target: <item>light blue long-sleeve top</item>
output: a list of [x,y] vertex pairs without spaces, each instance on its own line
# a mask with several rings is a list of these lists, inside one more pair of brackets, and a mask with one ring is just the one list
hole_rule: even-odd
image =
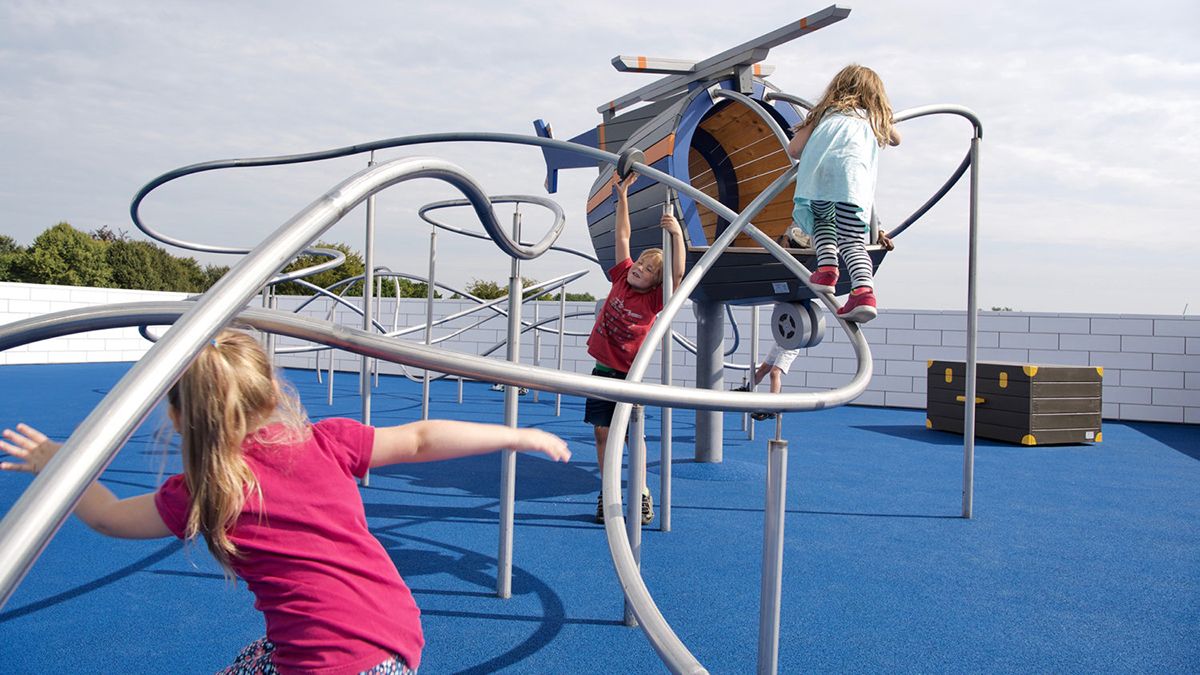
[[813,232],[813,216],[810,204],[812,200],[846,202],[858,206],[860,217],[865,226],[873,207],[877,180],[879,145],[864,111],[853,113],[831,111],[820,120],[805,145],[799,160],[794,201],[793,219],[810,236]]

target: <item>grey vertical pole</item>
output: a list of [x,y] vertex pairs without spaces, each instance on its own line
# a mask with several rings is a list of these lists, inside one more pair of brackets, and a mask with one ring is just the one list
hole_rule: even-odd
[[[373,249],[374,245],[374,213],[375,197],[372,193],[366,201],[366,225],[364,257],[363,302],[363,331],[372,332],[373,313],[371,304],[374,287]],[[362,355],[360,363],[360,388],[362,424],[371,425],[371,390],[370,359]],[[368,471],[360,481],[363,486],[369,485],[370,475]],[[369,154],[368,168],[374,166],[374,151]]]
[[[533,364],[535,367],[540,365],[540,344],[541,330],[539,325],[540,311],[540,302],[535,298],[533,302],[534,311],[533,320],[534,327],[533,334]],[[532,399],[534,403],[539,402],[539,391],[536,389],[532,389]]]
[[[499,547],[497,565],[497,596],[506,599],[511,597],[511,583],[515,493],[516,450],[506,449],[501,452],[500,520]],[[510,268],[508,318],[508,344],[507,355],[509,363],[518,363],[520,358],[521,296],[520,259],[513,257]],[[505,388],[505,425],[516,428],[518,419],[518,388],[508,384]],[[513,241],[520,241],[521,220],[518,205],[513,215]]]
[[[328,361],[327,396],[327,404],[331,406],[333,402],[334,358],[335,349],[330,346],[327,350],[329,357]],[[331,301],[328,321],[332,323],[336,315],[336,304]]]
[[[375,308],[376,323],[380,322],[380,318],[382,313],[382,295],[383,277],[379,275],[376,279]],[[373,383],[376,388],[379,386],[379,359],[371,358],[371,369],[373,377]]]
[[[751,346],[750,355],[750,377],[749,382],[753,384],[759,360],[759,347],[758,343],[760,315],[760,309],[758,305],[753,305],[751,312],[751,333],[750,342]],[[743,413],[742,417],[743,429],[747,430],[749,440],[753,441],[755,432],[754,426],[750,421],[748,413]],[[751,392],[757,389],[755,384],[750,387]]]
[[973,514],[973,479],[975,416],[976,401],[977,315],[976,283],[977,277],[978,186],[980,139],[977,134],[972,140],[971,149],[969,225],[968,287],[965,401],[964,418],[964,450],[962,508],[962,517],[970,519]]
[[[432,327],[434,292],[434,282],[436,266],[436,225],[431,224],[429,247],[429,258],[427,282],[426,315],[425,346],[431,345],[432,337]],[[422,397],[422,420],[429,420],[430,371],[427,367],[424,371]]]
[[[672,467],[673,443],[672,439],[673,413],[671,407],[662,407],[660,425],[660,472],[659,523],[660,531],[667,532],[671,531],[672,477]],[[669,232],[663,231],[662,236],[663,261],[662,272],[663,306],[669,305],[673,292],[672,281],[675,273],[673,259],[673,242]],[[668,330],[662,339],[661,354],[661,383],[668,386],[672,384],[673,359],[673,348],[672,331]],[[664,212],[674,213],[674,194],[669,190],[667,201],[664,205]]]
[[[463,401],[464,378],[460,375],[457,379],[457,403],[461,405]],[[431,283],[432,286],[432,280]]]
[[[723,387],[723,354],[724,320],[721,302],[701,301],[696,303],[697,315],[697,343],[696,388],[720,391]],[[696,421],[695,460],[702,462],[720,463],[723,459],[723,412],[696,410]]]
[[757,674],[762,675],[775,675],[778,670],[778,657],[784,533],[787,457],[787,441],[779,438],[777,432],[777,437],[768,441],[768,466],[764,520],[764,534],[761,578],[758,659]]
[[[277,309],[277,294],[274,286],[269,285],[264,287],[263,291],[264,295],[264,306],[270,309]],[[267,353],[269,362],[274,363],[276,348],[276,335],[273,333],[267,333]]]
[[[643,489],[645,485],[645,471],[646,453],[644,437],[644,410],[642,405],[633,405],[630,416],[628,445],[629,449],[626,504],[626,525],[627,535],[635,564],[640,566],[641,520],[641,506]],[[626,598],[624,612],[624,622],[626,626],[637,626],[637,620]]]
[[[565,329],[565,299],[567,292],[567,286],[565,283],[560,290],[558,331],[557,354],[557,370],[562,372],[564,358],[563,353]],[[555,397],[555,417],[560,416],[561,412],[561,403],[562,397],[561,392],[556,392]]]

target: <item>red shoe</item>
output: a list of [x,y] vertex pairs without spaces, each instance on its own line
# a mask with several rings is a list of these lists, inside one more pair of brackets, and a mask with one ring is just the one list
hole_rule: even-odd
[[876,299],[871,287],[865,287],[865,291],[860,293],[852,291],[844,306],[837,311],[838,317],[849,322],[865,323],[877,317]]
[[835,266],[819,266],[816,271],[811,274],[809,282],[813,290],[818,292],[831,293],[835,293],[835,287],[839,277],[839,268]]

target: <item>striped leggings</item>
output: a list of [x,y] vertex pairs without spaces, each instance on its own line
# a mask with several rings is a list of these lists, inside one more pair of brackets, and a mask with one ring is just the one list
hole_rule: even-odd
[[813,239],[818,266],[837,266],[839,252],[850,275],[852,288],[873,287],[873,268],[871,260],[866,251],[866,235],[868,227],[861,217],[859,207],[851,203],[814,200],[810,203],[814,218]]

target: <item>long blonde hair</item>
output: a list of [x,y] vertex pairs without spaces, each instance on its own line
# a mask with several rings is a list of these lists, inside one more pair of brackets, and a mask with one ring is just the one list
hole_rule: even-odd
[[[251,493],[263,500],[259,482],[243,456],[242,445],[247,436],[268,442],[280,442],[296,438],[307,432],[307,420],[294,395],[281,387],[265,352],[254,338],[243,332],[225,329],[201,350],[195,361],[168,392],[168,397],[182,441],[181,446],[185,480],[191,494],[185,535],[190,540],[203,533],[209,550],[228,575],[232,576],[231,560],[241,554],[228,535]],[[284,433],[274,432],[267,439],[263,426],[274,421],[282,422]]]
[[836,74],[827,87],[822,97],[815,105],[798,129],[817,124],[829,111],[857,115],[859,110],[864,110],[879,145],[883,146],[893,142],[893,111],[881,79],[876,72],[867,67],[851,63]]

